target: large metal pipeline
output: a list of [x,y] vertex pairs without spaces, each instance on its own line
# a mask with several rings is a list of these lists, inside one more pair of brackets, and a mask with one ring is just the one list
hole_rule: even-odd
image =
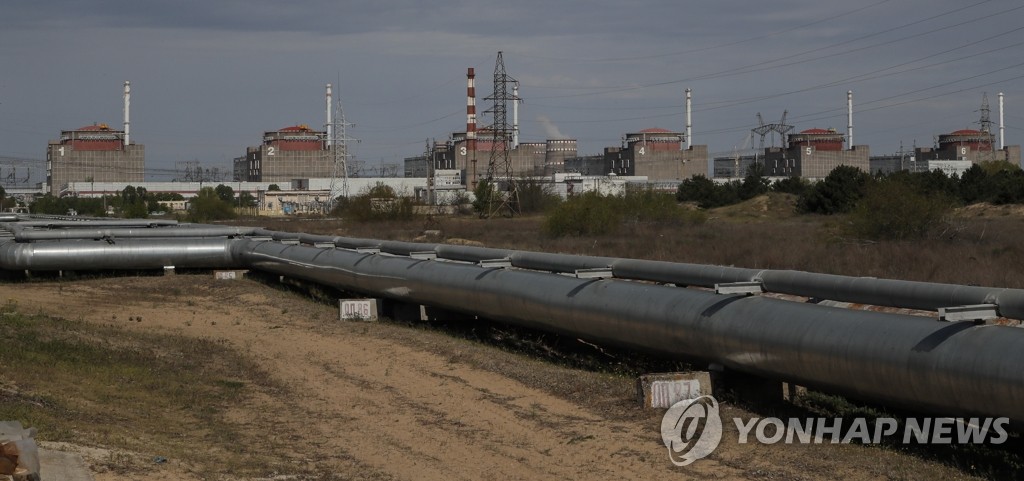
[[180,224],[174,220],[148,219],[96,219],[68,220],[64,218],[40,220],[23,220],[18,222],[18,225],[25,227],[66,228],[85,228],[108,227],[127,227],[176,226]]
[[[165,266],[213,268],[251,268],[405,302],[435,306],[533,328],[559,332],[607,344],[717,362],[729,368],[872,400],[953,415],[1007,416],[1024,422],[1024,384],[1019,367],[1024,359],[1024,330],[1006,327],[940,322],[923,317],[850,310],[760,297],[722,296],[710,292],[614,279],[592,280],[537,271],[490,269],[464,263],[442,262],[264,241],[187,237],[182,238],[36,241],[24,243],[0,239],[0,269],[31,270],[145,269]],[[545,271],[567,272],[588,267],[611,267],[615,276],[691,286],[759,279],[767,290],[842,300],[862,296],[907,307],[906,298],[941,307],[995,300],[1005,315],[1016,310],[1020,291],[823,275],[790,271],[771,271],[584,256],[574,256],[473,247],[397,242],[255,230],[251,234],[310,244],[331,244],[349,248],[374,246],[393,255],[432,250],[441,258],[469,261],[508,258],[514,266]],[[139,232],[200,232],[210,226],[142,228]]]
[[1024,384],[1020,368],[1024,359],[1024,330],[1007,327],[943,322],[915,316],[859,311],[752,296],[724,296],[704,291],[617,280],[590,280],[542,272],[483,268],[468,264],[430,261],[276,243],[242,240],[233,245],[238,259],[250,268],[404,302],[436,306],[528,327],[558,332],[594,341],[668,355],[709,360],[735,370],[811,386],[860,398],[933,411],[945,415],[1005,416],[1024,422]]
[[193,238],[189,239],[127,239],[114,242],[83,240],[47,241],[27,243],[18,243],[12,240],[0,241],[0,269],[16,271],[101,270],[155,269],[171,266],[182,268],[235,268],[240,267],[230,248],[232,240],[221,238]]
[[79,239],[155,238],[196,237],[232,237],[250,235],[257,229],[248,227],[216,226],[187,224],[171,227],[138,227],[88,228],[32,229],[16,224],[4,225],[0,223],[0,229],[4,228],[12,233],[15,240],[19,242],[28,242],[40,240]]
[[556,272],[572,272],[577,269],[611,268],[615,278],[639,280],[688,286],[713,287],[717,284],[741,282],[759,282],[767,292],[882,306],[926,310],[982,304],[996,304],[1001,316],[1024,320],[1024,290],[1018,289],[974,286],[835,275],[789,270],[756,269],[593,256],[584,256],[429,243],[417,243],[357,238],[322,236],[259,230],[257,234],[270,236],[276,239],[296,239],[303,243],[330,242],[343,248],[378,247],[383,252],[400,255],[426,251],[434,252],[438,258],[472,262],[493,259],[508,259],[513,267]]

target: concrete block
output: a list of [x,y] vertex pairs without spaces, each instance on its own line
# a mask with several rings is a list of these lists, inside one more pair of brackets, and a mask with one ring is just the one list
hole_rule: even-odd
[[710,373],[703,371],[693,372],[659,373],[641,375],[637,381],[637,395],[644,408],[658,408],[667,409],[676,403],[685,399],[696,399],[702,395],[711,393],[711,380]]
[[217,280],[235,280],[242,279],[249,270],[218,270],[214,272],[214,278]]
[[577,269],[574,272],[576,278],[583,279],[598,279],[613,278],[614,276],[611,268],[605,267],[607,268],[599,268]]
[[762,282],[735,282],[733,283],[716,283],[714,287],[716,294],[728,295],[729,294],[743,294],[750,295],[764,293]]
[[378,321],[379,303],[379,299],[347,299],[339,301],[340,320],[345,321]]
[[175,275],[175,267],[173,266],[164,266],[163,271],[163,275],[167,276],[174,275]]
[[953,322],[960,321],[972,321],[976,322],[999,318],[998,306],[994,304],[979,304],[977,305],[971,305],[941,308],[938,309],[939,317],[941,321]]
[[486,260],[482,260],[478,262],[478,266],[485,268],[498,268],[503,269],[512,267],[511,259],[488,259]]

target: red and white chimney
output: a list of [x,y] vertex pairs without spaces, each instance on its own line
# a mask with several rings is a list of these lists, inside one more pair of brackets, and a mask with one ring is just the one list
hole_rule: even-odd
[[474,68],[470,67],[467,73],[467,116],[466,137],[467,159],[471,166],[471,189],[475,189],[477,183],[476,160],[476,137],[477,127],[476,123],[475,84],[475,73]]

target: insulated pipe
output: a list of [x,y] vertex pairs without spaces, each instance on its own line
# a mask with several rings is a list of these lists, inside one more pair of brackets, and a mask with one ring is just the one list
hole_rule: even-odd
[[180,224],[176,221],[172,220],[129,219],[128,219],[105,219],[101,220],[86,220],[78,221],[56,220],[34,220],[18,222],[18,225],[26,227],[63,228],[83,228],[92,229],[98,227],[123,227],[176,226]]
[[26,243],[19,243],[9,240],[0,242],[0,269],[20,271],[154,269],[170,266],[185,268],[236,268],[241,266],[233,257],[230,247],[233,240],[225,239],[132,239],[113,241],[70,240]]
[[238,260],[250,268],[408,303],[439,307],[532,328],[552,331],[611,345],[716,362],[735,370],[837,392],[853,397],[952,415],[1005,416],[1017,421],[1024,420],[1024,387],[1019,368],[1024,361],[1024,330],[1001,326],[979,326],[969,322],[943,323],[921,317],[834,308],[754,296],[725,296],[703,291],[616,280],[593,280],[529,271],[484,268],[465,264],[422,260],[243,240],[233,245]]
[[[617,278],[693,286],[712,287],[716,284],[735,282],[761,282],[765,291],[814,298],[884,306],[936,311],[940,308],[980,304],[998,304],[1000,316],[1024,320],[1024,290],[833,275],[790,270],[768,270],[592,256],[582,256],[426,243],[417,243],[341,237],[326,237],[316,242],[333,242],[342,248],[379,247],[382,252],[399,255],[420,251],[434,251],[439,258],[471,262],[493,259],[508,259],[513,267],[558,272],[571,272],[577,269],[610,267]],[[297,238],[299,234],[278,232],[276,238]]]
[[156,228],[129,228],[93,229],[72,229],[36,230],[20,228],[17,224],[12,224],[10,230],[17,242],[27,242],[41,240],[82,239],[150,238],[215,237],[232,237],[250,235],[257,229],[254,228],[219,226],[198,226],[194,227],[188,226]]

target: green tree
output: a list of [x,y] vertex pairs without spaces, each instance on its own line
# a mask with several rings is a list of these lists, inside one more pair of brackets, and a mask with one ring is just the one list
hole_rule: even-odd
[[501,192],[498,191],[493,181],[484,179],[479,181],[474,191],[474,195],[473,208],[482,218],[490,215],[494,208],[502,202]]
[[142,188],[137,188],[130,185],[125,187],[122,191],[119,199],[121,215],[126,218],[147,218],[149,212],[145,198],[146,189]]
[[986,171],[979,164],[974,164],[960,176],[958,184],[958,191],[960,199],[966,204],[969,204],[986,201],[990,198],[993,190],[992,185],[992,181]]
[[991,202],[995,204],[1015,204],[1024,203],[1024,172],[1019,169],[1012,170],[1000,170],[991,176],[992,182],[992,191]]
[[238,202],[241,207],[256,207],[258,201],[256,197],[249,192],[241,192],[238,196]]
[[824,179],[806,191],[798,200],[797,204],[798,210],[807,213],[816,213],[828,215],[850,212],[864,194],[865,186],[871,177],[856,167],[841,165],[832,170]]
[[268,187],[268,191],[281,191],[281,189],[279,185],[277,184],[270,184]]
[[234,200],[234,193],[233,189],[229,186],[222,184],[216,185],[215,191],[216,195],[223,201],[229,204],[233,204]]
[[195,222],[206,222],[216,220],[231,219],[237,216],[231,203],[223,200],[212,187],[202,187],[198,193],[189,203],[188,216],[190,221]]
[[754,163],[748,168],[746,176],[738,188],[737,193],[740,200],[747,200],[766,193],[770,190],[770,180],[764,174],[764,168],[762,164],[758,163]]

